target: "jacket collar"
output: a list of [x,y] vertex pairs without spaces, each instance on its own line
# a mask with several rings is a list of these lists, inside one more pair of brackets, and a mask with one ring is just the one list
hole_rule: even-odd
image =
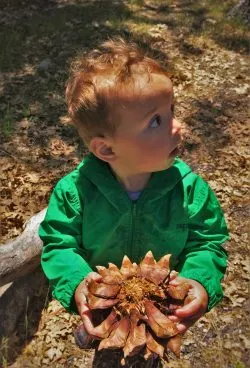
[[[131,207],[131,201],[126,192],[114,176],[109,166],[106,162],[100,160],[90,152],[84,159],[82,163],[79,165],[80,177],[83,176],[93,183],[104,196],[116,207],[119,212],[124,212],[124,206],[127,206]],[[149,199],[156,199],[162,196],[169,191],[182,179],[191,172],[191,168],[181,160],[177,158],[174,163],[169,169],[153,173],[146,187],[138,200],[139,202]]]

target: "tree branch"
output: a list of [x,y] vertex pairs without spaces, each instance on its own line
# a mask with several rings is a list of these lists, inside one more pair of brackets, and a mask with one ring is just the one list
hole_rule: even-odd
[[46,208],[41,211],[35,215],[28,221],[24,230],[22,234],[13,240],[10,241],[5,244],[0,245],[0,286],[4,285],[15,280],[20,277],[26,275],[34,270],[40,263],[40,259],[42,248],[42,242],[38,235],[38,228],[40,224],[44,218],[47,209]]

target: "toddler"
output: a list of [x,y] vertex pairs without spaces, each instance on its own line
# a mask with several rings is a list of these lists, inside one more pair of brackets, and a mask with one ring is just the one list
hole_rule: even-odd
[[70,78],[67,85],[66,96],[69,116],[90,152],[76,168],[57,183],[51,196],[46,216],[39,229],[39,234],[44,244],[42,255],[42,267],[52,287],[53,296],[70,312],[79,313],[89,334],[93,328],[90,311],[86,303],[86,281],[101,278],[95,271],[95,265],[107,266],[109,261],[120,267],[124,254],[137,264],[150,249],[156,260],[168,253],[172,254],[172,267],[179,272],[179,276],[170,282],[177,285],[182,278],[186,278],[192,286],[191,291],[194,298],[190,303],[172,313],[171,319],[178,322],[178,330],[183,333],[196,321],[219,302],[223,295],[220,282],[225,272],[227,256],[222,244],[229,238],[222,211],[214,193],[203,179],[192,171],[190,167],[178,158],[178,146],[181,141],[181,125],[174,115],[174,97],[172,84],[165,69],[155,60],[149,57],[135,44],[121,39],[114,39],[103,43],[99,49],[78,57],[72,65]]

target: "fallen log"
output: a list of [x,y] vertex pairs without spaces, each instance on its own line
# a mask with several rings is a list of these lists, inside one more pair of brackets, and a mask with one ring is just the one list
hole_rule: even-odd
[[32,217],[27,223],[23,233],[16,238],[4,244],[0,245],[0,286],[4,285],[13,281],[33,271],[40,263],[40,259],[42,247],[42,242],[38,235],[38,228],[45,216],[46,208],[41,211]]
[[249,23],[250,17],[250,11],[249,0],[239,0],[230,10],[228,14],[229,14],[229,17],[237,17],[242,19],[245,23]]

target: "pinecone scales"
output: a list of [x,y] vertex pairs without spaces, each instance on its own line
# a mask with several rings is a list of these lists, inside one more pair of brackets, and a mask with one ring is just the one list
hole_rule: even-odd
[[[177,286],[169,285],[170,277],[177,277],[174,270],[171,274],[169,264],[171,255],[165,255],[157,263],[151,251],[149,251],[139,265],[131,262],[125,255],[120,269],[110,262],[108,268],[97,266],[98,273],[103,277],[100,281],[90,281],[87,286],[88,290],[87,301],[90,309],[102,316],[97,325],[93,324],[92,339],[101,339],[98,349],[123,349],[124,357],[121,364],[125,364],[126,358],[140,354],[142,354],[146,360],[156,355],[163,357],[171,351],[179,357],[181,342],[176,323],[167,317],[174,309],[184,305],[190,288],[189,284],[185,282]],[[85,333],[83,324],[79,329],[80,333]],[[89,342],[89,335],[86,335],[86,342]]]

